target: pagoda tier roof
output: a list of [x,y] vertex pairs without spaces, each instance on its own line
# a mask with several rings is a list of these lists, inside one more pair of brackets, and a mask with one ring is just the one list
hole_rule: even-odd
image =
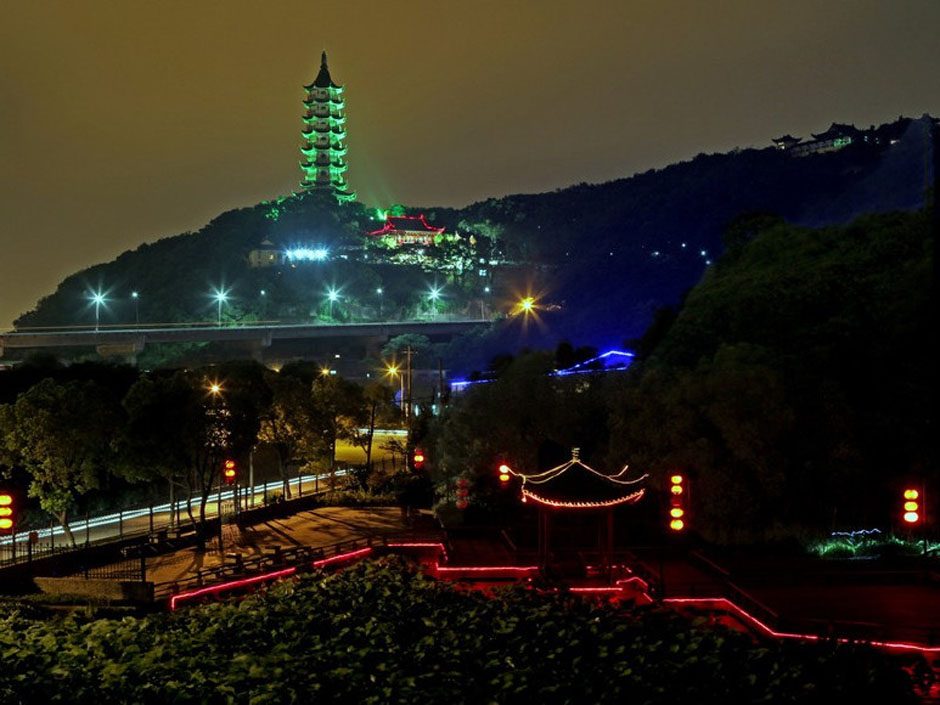
[[424,214],[416,216],[387,216],[385,226],[378,230],[366,233],[372,235],[382,235],[391,233],[414,232],[440,234],[444,232],[445,228],[443,227],[438,228],[431,226],[426,222]]
[[565,509],[596,509],[637,502],[645,493],[645,488],[640,484],[647,478],[647,474],[627,480],[627,465],[617,474],[607,474],[597,471],[581,461],[576,448],[572,454],[572,459],[565,463],[540,473],[527,475],[512,472],[522,479],[522,501]]
[[307,90],[314,88],[341,88],[341,86],[333,82],[330,75],[327,62],[327,55],[325,50],[323,50],[321,58],[321,64],[319,72],[313,83],[303,87]]
[[772,142],[776,144],[781,144],[792,145],[800,142],[802,138],[796,137],[787,134],[781,137],[772,139]]

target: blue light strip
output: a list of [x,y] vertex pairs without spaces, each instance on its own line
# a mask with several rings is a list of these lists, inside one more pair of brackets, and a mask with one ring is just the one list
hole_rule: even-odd
[[[149,508],[142,508],[100,516],[90,519],[87,525],[89,529],[108,525],[149,515]],[[282,489],[285,484],[281,479],[261,485],[256,485],[247,494],[252,495],[263,494],[267,491]],[[287,483],[292,486],[298,485],[302,479],[306,483],[327,479],[331,476],[327,473],[317,476],[313,475],[290,479]],[[58,535],[64,535],[64,529],[60,526],[35,530],[40,538],[47,537],[51,534]],[[170,503],[153,507],[154,514],[170,513]],[[234,498],[234,489],[222,490],[221,497],[223,502]],[[83,531],[86,525],[84,521],[78,521],[69,524],[73,531]],[[220,495],[216,490],[209,498],[209,503],[217,503]],[[11,544],[13,536],[0,538],[0,545]],[[23,541],[29,532],[19,532],[17,536],[18,542]],[[185,500],[181,500],[177,503],[181,511],[188,505]],[[346,470],[336,470],[336,476],[342,476],[346,475]],[[240,493],[244,494],[244,488],[239,488]],[[192,502],[193,497],[190,497],[190,507]]]
[[[549,376],[566,376],[574,374],[613,372],[623,371],[629,367],[635,357],[634,353],[616,350],[611,350],[565,369],[553,371]],[[490,379],[470,380],[458,379],[450,382],[451,391],[463,391],[471,385],[492,382],[497,380]],[[604,367],[592,368],[588,366],[599,361],[605,360],[614,356],[624,359],[611,365],[605,365]]]

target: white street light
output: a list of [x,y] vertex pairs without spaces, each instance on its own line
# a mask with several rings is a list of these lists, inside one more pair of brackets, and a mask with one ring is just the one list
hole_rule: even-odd
[[214,292],[214,297],[217,301],[218,313],[217,321],[219,328],[221,325],[221,316],[222,304],[228,300],[227,291],[220,289],[216,289]]
[[100,308],[102,304],[106,303],[107,300],[105,296],[102,292],[98,291],[91,294],[89,298],[93,303],[95,307],[95,330],[97,333],[99,329],[100,313]]

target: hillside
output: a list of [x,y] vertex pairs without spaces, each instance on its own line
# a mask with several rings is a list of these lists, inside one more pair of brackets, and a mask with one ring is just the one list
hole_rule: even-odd
[[626,456],[650,470],[686,467],[696,488],[696,523],[715,540],[754,539],[768,533],[894,525],[901,482],[925,482],[937,472],[932,410],[936,362],[932,293],[935,214],[923,211],[862,216],[848,225],[809,229],[763,219],[737,231],[744,234],[688,295],[675,320],[646,358],[636,365],[612,404],[611,459]]
[[[110,298],[101,323],[213,320],[216,312],[211,293],[218,286],[229,292],[224,321],[266,320],[307,321],[326,318],[326,290],[337,287],[343,296],[329,316],[348,321],[429,315],[428,287],[446,285],[435,312],[472,316],[483,304],[506,310],[521,292],[532,291],[549,307],[525,334],[510,325],[468,349],[478,357],[507,346],[551,344],[562,338],[600,346],[617,345],[642,333],[656,308],[674,302],[697,281],[722,251],[722,232],[741,213],[760,211],[777,214],[790,223],[815,226],[844,222],[861,213],[920,208],[924,201],[925,164],[932,165],[937,130],[931,118],[917,120],[903,119],[878,129],[894,138],[877,145],[859,141],[834,152],[798,158],[774,148],[705,155],[669,167],[602,184],[581,184],[550,193],[494,198],[462,208],[404,208],[409,213],[426,213],[429,223],[462,233],[465,239],[420,256],[391,263],[363,245],[363,232],[381,227],[374,211],[356,203],[339,206],[318,194],[285,198],[222,214],[199,231],[159,240],[73,275],[16,322],[17,326],[86,324],[93,321],[88,303],[89,291],[105,290]],[[329,261],[259,269],[248,268],[248,252],[267,239],[282,247],[303,245],[329,248]],[[500,262],[480,275],[476,259]],[[931,165],[925,178],[934,179]],[[136,302],[129,292],[141,292]],[[427,264],[436,257],[441,266]]]

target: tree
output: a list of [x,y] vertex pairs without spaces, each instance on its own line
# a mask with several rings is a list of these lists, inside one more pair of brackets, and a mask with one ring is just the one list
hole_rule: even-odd
[[314,425],[316,414],[309,385],[299,378],[289,375],[267,372],[264,378],[271,392],[271,404],[261,413],[258,441],[274,448],[278,461],[278,469],[284,485],[285,498],[291,496],[287,472],[288,464],[293,460],[307,460],[322,450],[322,439],[315,432]]
[[365,428],[363,433],[358,426],[352,428],[352,440],[355,445],[362,448],[366,455],[366,464],[367,471],[371,466],[373,439],[377,420],[382,417],[391,418],[396,410],[393,401],[394,392],[386,386],[378,382],[373,382],[365,387],[362,394],[364,408]]
[[[172,482],[182,484],[190,494],[199,496],[199,525],[205,526],[208,499],[217,483],[223,460],[228,457],[246,454],[256,440],[259,425],[255,402],[251,397],[257,393],[249,378],[230,369],[230,376],[223,380],[218,374],[223,368],[201,371],[179,371],[170,375],[143,376],[129,391],[124,402],[129,418],[127,443],[136,464],[153,475],[166,477]],[[187,512],[194,523],[191,503],[187,502]],[[219,385],[216,392],[211,391],[213,382]]]
[[335,484],[336,454],[336,442],[341,439],[353,439],[356,430],[365,422],[365,417],[361,386],[336,375],[322,375],[312,384],[312,398],[315,411],[315,427],[318,431],[323,444],[329,455],[331,484]]
[[59,520],[68,540],[74,545],[75,541],[68,525],[68,517],[77,497],[98,486],[114,455],[111,441],[124,422],[121,407],[109,393],[93,382],[73,382],[58,384],[46,378],[19,396],[12,408],[4,411],[5,445],[17,464],[22,465],[30,475],[29,495],[38,499],[41,507]]

